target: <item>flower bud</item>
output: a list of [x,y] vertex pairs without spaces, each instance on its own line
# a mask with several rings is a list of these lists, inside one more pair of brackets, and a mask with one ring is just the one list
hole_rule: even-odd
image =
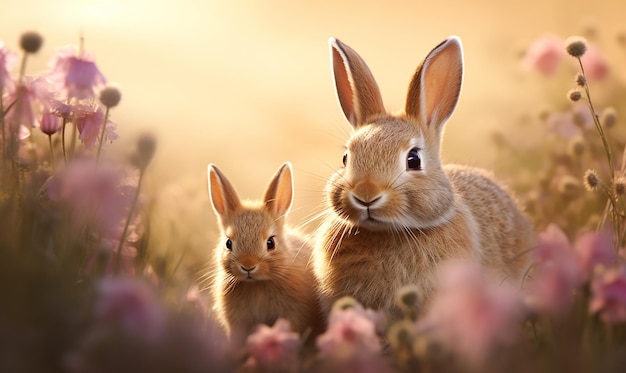
[[105,107],[109,108],[117,106],[121,99],[121,92],[117,86],[113,85],[107,85],[100,91],[100,95],[99,97],[100,101]]
[[577,36],[573,36],[566,40],[566,49],[567,53],[574,57],[578,58],[582,57],[585,53],[587,49],[587,43],[585,39]]
[[576,102],[580,100],[582,97],[582,96],[581,92],[577,89],[573,89],[568,92],[568,97],[572,102]]
[[43,42],[43,37],[38,32],[34,31],[27,31],[22,34],[20,38],[20,45],[23,50],[28,53],[36,53],[40,48]]

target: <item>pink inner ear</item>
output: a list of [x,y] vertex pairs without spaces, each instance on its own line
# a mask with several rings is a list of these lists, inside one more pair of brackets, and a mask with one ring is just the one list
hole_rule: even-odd
[[355,113],[353,92],[347,70],[342,57],[334,45],[332,48],[332,53],[333,69],[337,94],[344,114],[351,124],[355,125]]

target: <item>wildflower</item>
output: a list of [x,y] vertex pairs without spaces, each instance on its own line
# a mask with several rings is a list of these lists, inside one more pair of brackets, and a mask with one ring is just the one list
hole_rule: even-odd
[[587,80],[592,81],[599,81],[603,79],[608,75],[609,69],[609,65],[602,53],[598,49],[598,48],[591,44],[589,44],[586,53],[581,58],[581,62],[584,68],[585,72],[585,76]]
[[40,48],[43,42],[42,35],[35,31],[27,31],[22,34],[20,38],[20,45],[23,50],[28,53],[36,53]]
[[584,276],[575,250],[566,235],[556,225],[552,224],[547,227],[545,231],[539,234],[537,247],[533,252],[535,264],[535,273],[528,289],[530,306],[535,309],[555,316],[564,313],[572,304],[574,290],[582,283]]
[[569,38],[565,41],[567,53],[574,57],[578,58],[582,57],[585,53],[587,49],[587,43],[585,39],[577,36],[574,36]]
[[8,102],[12,102],[16,100],[21,100],[8,111],[6,118],[7,122],[12,124],[16,127],[20,125],[30,128],[38,126],[38,122],[41,111],[46,109],[49,105],[52,98],[52,93],[50,83],[45,79],[40,77],[36,78],[26,76],[20,88],[9,95]]
[[100,91],[99,100],[105,107],[109,108],[117,106],[121,99],[121,92],[117,86],[113,85],[107,85]]
[[575,81],[578,86],[583,87],[587,84],[587,80],[585,76],[581,73],[580,72],[576,74],[576,76]]
[[551,76],[556,72],[562,61],[564,56],[563,49],[563,41],[558,37],[553,35],[549,35],[535,41],[527,50],[521,62],[524,68],[531,68],[535,69],[546,76]]
[[585,173],[583,179],[583,184],[586,190],[591,191],[597,191],[600,187],[602,183],[598,175],[596,170],[590,169],[588,169]]
[[345,309],[336,309],[332,311],[329,320],[329,325],[327,331],[318,337],[316,343],[322,355],[346,358],[362,354],[378,354],[381,350],[381,345],[375,331],[375,326],[371,319],[366,317],[353,308],[347,308]]
[[93,97],[98,89],[106,84],[106,77],[100,72],[92,56],[85,54],[77,55],[77,47],[71,46],[59,51],[51,63],[51,72],[49,76],[51,80],[57,84],[59,90],[64,97],[81,99]]
[[245,366],[257,368],[271,368],[272,371],[278,368],[288,369],[297,366],[297,353],[300,341],[298,334],[292,331],[288,319],[279,318],[272,327],[265,325],[260,325],[258,329],[247,338],[246,343],[246,348],[250,355]]
[[97,283],[97,299],[95,307],[96,318],[111,325],[117,326],[133,335],[150,340],[159,340],[165,330],[165,313],[160,304],[154,289],[144,281],[135,278],[117,277],[104,277]]
[[484,274],[477,264],[466,262],[457,262],[444,265],[438,273],[439,284],[436,295],[427,314],[418,324],[418,329],[428,330],[434,339],[476,368],[482,368],[496,346],[511,344],[517,337],[516,326],[522,319],[522,306],[520,294],[511,284],[491,278]]
[[12,91],[15,86],[15,82],[10,73],[10,72],[17,62],[17,58],[14,52],[13,52],[6,47],[2,41],[0,41],[0,94],[2,94],[3,90]]
[[568,143],[568,147],[569,153],[570,154],[575,157],[581,157],[584,153],[586,149],[586,144],[585,139],[581,136],[577,136],[572,138],[571,138]]
[[[77,119],[77,126],[80,136],[80,140],[84,143],[87,148],[91,148],[95,145],[102,130],[102,126],[104,121],[104,112],[100,106],[97,106],[84,104],[75,108]],[[118,138],[117,134],[115,132],[116,125],[108,119],[104,133],[104,139],[101,141],[112,141]]]
[[118,240],[121,222],[126,216],[134,195],[135,187],[130,180],[126,180],[124,170],[107,164],[106,167],[94,168],[92,159],[77,158],[50,178],[41,189],[53,202],[65,205],[75,219],[71,222],[78,225],[87,225],[91,228],[105,237]]
[[578,179],[570,175],[563,175],[560,179],[557,186],[559,192],[566,196],[577,196],[580,191],[580,183]]
[[68,121],[71,119],[74,109],[74,105],[67,103],[63,100],[63,101],[56,99],[52,99],[50,103],[50,112],[60,118],[65,119],[63,120]]
[[589,305],[589,313],[599,313],[602,320],[608,323],[613,324],[622,323],[626,321],[626,267],[622,266],[607,269],[596,274],[591,283],[591,299]]
[[601,266],[608,266],[612,264],[616,261],[617,257],[612,245],[612,235],[610,230],[606,229],[598,232],[591,232],[581,235],[576,241],[574,245],[583,274],[588,278],[596,267]]
[[614,127],[617,121],[617,113],[614,107],[606,107],[608,108],[604,109],[601,115],[601,122],[604,126],[605,128],[609,129]]
[[617,178],[614,182],[614,189],[615,193],[619,196],[623,196],[626,192],[626,177],[621,176]]
[[570,101],[575,102],[579,101],[582,97],[582,96],[581,92],[577,89],[573,89],[568,92],[568,97]]
[[131,163],[139,169],[144,170],[150,162],[155,152],[156,148],[156,139],[150,134],[144,134],[138,139],[136,152],[131,156]]
[[45,111],[42,115],[40,122],[40,129],[44,134],[49,135],[53,135],[61,129],[62,125],[61,119],[49,111]]

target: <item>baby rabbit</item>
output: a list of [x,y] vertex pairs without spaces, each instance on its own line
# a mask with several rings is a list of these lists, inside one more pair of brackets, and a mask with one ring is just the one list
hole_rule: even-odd
[[240,201],[232,185],[215,165],[208,165],[209,193],[213,208],[218,218],[221,235],[215,255],[215,277],[212,287],[214,306],[218,321],[223,325],[232,342],[240,346],[260,322],[272,326],[278,317],[288,318],[294,331],[302,332],[314,324],[320,314],[316,291],[316,281],[309,263],[311,248],[304,238],[286,226],[285,218],[292,204],[293,192],[292,169],[290,163],[285,163],[275,175],[267,188],[263,201]]
[[314,253],[315,273],[320,283],[322,303],[326,311],[337,298],[346,295],[352,296],[369,308],[393,311],[395,294],[402,285],[414,284],[420,291],[426,305],[435,287],[435,269],[445,260],[467,260],[476,261],[502,278],[517,279],[526,267],[525,251],[532,248],[534,237],[533,228],[510,194],[487,171],[460,165],[442,165],[440,158],[441,141],[444,125],[455,109],[462,84],[463,62],[461,41],[456,37],[450,37],[434,48],[417,69],[409,85],[404,112],[394,116],[385,110],[377,84],[365,62],[353,49],[333,37],[329,40],[336,92],[343,111],[354,130],[346,145],[342,168],[330,177],[325,190],[328,216],[318,230]]

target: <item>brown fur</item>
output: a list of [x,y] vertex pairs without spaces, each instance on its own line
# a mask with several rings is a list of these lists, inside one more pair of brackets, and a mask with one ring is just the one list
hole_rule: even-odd
[[[426,304],[435,290],[435,271],[442,262],[448,260],[471,260],[479,263],[502,278],[518,278],[526,264],[524,252],[532,247],[534,236],[532,227],[509,193],[486,171],[459,165],[441,166],[440,145],[444,124],[454,110],[460,93],[462,74],[462,51],[459,39],[451,38],[438,45],[418,67],[410,85],[404,114],[390,115],[380,106],[362,107],[381,95],[372,75],[361,58],[351,49],[336,39],[330,39],[333,59],[342,58],[342,64],[334,60],[333,69],[346,68],[348,72],[335,71],[334,76],[340,103],[348,119],[355,129],[347,144],[347,165],[331,176],[326,189],[329,216],[318,231],[314,253],[315,273],[320,283],[321,298],[326,311],[334,300],[346,295],[353,296],[367,307],[391,311],[394,307],[394,297],[397,290],[404,285],[413,284],[418,286]],[[422,166],[418,169],[409,169],[407,156],[417,148]],[[350,77],[357,81],[336,81]]]
[[[209,181],[212,204],[219,219],[221,235],[215,254],[215,277],[212,287],[216,317],[224,327],[231,340],[240,346],[259,323],[273,325],[277,318],[283,317],[289,320],[293,329],[301,333],[316,324],[320,312],[316,294],[315,278],[309,265],[311,247],[303,236],[285,225],[285,217],[292,202],[292,181],[290,164],[285,164],[274,177],[268,188],[263,202],[240,202],[235,191],[222,173],[213,165],[209,166]],[[240,267],[257,268],[250,275],[254,279],[246,279],[247,274]],[[271,236],[275,242],[275,249],[268,250],[267,242]],[[229,238],[232,243],[232,251],[226,248],[225,243]]]

